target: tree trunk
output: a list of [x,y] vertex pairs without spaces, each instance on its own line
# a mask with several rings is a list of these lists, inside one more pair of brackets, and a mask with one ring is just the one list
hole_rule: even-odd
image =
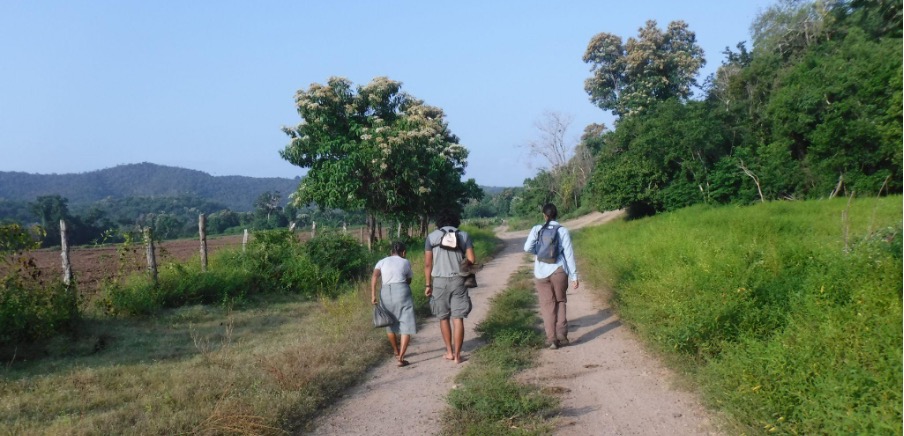
[[372,251],[377,240],[376,237],[376,218],[374,214],[368,212],[367,217],[368,237],[367,239],[368,243],[368,250]]

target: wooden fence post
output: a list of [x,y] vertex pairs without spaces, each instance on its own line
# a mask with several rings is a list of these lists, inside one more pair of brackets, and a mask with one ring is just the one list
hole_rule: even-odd
[[155,254],[155,247],[153,239],[152,231],[150,227],[144,227],[144,237],[146,245],[146,249],[148,268],[153,284],[156,286],[158,282],[158,273]]
[[208,266],[208,259],[206,225],[206,215],[202,213],[199,216],[199,222],[200,248],[201,270],[203,272],[207,272]]
[[62,280],[68,288],[72,282],[72,272],[69,254],[68,233],[66,223],[62,218],[60,221],[61,247],[61,252],[63,275]]
[[248,229],[244,229],[243,237],[242,242],[242,252],[245,253],[246,249],[247,241],[248,243],[249,234]]

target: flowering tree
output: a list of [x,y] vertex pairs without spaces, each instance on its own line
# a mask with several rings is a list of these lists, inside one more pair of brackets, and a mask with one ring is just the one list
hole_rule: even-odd
[[296,203],[314,202],[322,206],[346,209],[363,208],[367,211],[371,243],[376,239],[376,221],[381,217],[392,217],[402,222],[426,222],[426,218],[442,208],[459,207],[479,192],[473,180],[462,182],[468,151],[458,143],[458,138],[450,132],[441,109],[431,106],[401,91],[401,83],[382,77],[375,78],[370,84],[354,89],[348,79],[332,77],[326,85],[312,84],[309,89],[295,94],[298,111],[303,120],[297,127],[282,129],[292,140],[280,154],[286,160],[301,167],[310,169],[294,196]]
[[594,104],[605,110],[610,110],[617,116],[630,115],[651,107],[654,103],[672,98],[685,99],[691,95],[691,87],[696,84],[695,75],[705,63],[702,49],[696,42],[695,35],[682,20],[671,22],[665,31],[660,30],[655,20],[649,20],[640,30],[637,38],[630,37],[624,44],[621,37],[606,32],[598,34],[591,39],[583,58],[584,62],[590,64],[593,75],[585,81],[585,88]]

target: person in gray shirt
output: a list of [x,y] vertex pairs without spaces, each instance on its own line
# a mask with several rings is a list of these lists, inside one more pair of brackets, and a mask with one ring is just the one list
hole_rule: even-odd
[[[467,258],[472,265],[477,263],[471,239],[467,233],[459,230],[460,220],[458,212],[444,211],[437,215],[435,221],[437,228],[427,236],[425,243],[425,272],[426,284],[425,295],[431,297],[430,304],[433,315],[439,318],[441,332],[446,348],[445,359],[459,363],[463,362],[461,351],[464,339],[464,327],[463,320],[471,311],[471,301],[464,283],[464,278],[459,274],[462,259]],[[448,236],[449,240],[454,241],[455,248],[447,248],[448,243],[443,243],[444,236],[451,235],[455,237]]]

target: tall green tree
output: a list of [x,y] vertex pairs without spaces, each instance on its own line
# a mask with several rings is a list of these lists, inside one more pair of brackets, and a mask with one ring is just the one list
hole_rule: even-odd
[[605,135],[605,144],[599,156],[590,189],[599,210],[627,208],[646,211],[670,210],[701,202],[708,202],[713,188],[709,173],[717,161],[729,152],[731,143],[726,138],[722,126],[706,102],[693,101],[685,103],[673,99],[657,104],[645,113],[622,120],[615,132]]
[[480,192],[473,180],[462,182],[468,152],[449,129],[441,109],[429,105],[401,91],[402,83],[383,77],[375,78],[371,83],[355,88],[347,79],[332,77],[326,85],[314,84],[296,94],[297,109],[303,121],[296,127],[283,130],[292,139],[280,155],[289,162],[309,170],[294,196],[296,204],[316,203],[322,207],[367,210],[371,242],[376,239],[376,221],[381,217],[391,217],[409,222],[416,221],[419,217],[421,222],[441,208],[454,207],[461,209],[468,198]]
[[604,110],[611,110],[616,116],[629,115],[650,108],[654,103],[672,98],[685,99],[692,95],[692,87],[696,85],[696,75],[700,68],[705,65],[702,48],[697,44],[695,35],[684,21],[672,21],[664,31],[658,28],[655,20],[649,20],[639,31],[638,35],[623,42],[622,37],[609,33],[599,33],[591,39],[583,57],[584,62],[590,64],[593,75],[585,81],[585,88],[592,102]]
[[254,204],[256,212],[266,216],[266,221],[269,223],[273,213],[280,210],[281,196],[280,191],[266,191],[258,197]]
[[778,78],[780,82],[766,109],[771,122],[772,142],[787,152],[798,164],[801,184],[796,190],[805,196],[828,196],[837,185],[839,177],[849,192],[876,193],[882,188],[887,178],[893,191],[901,190],[901,145],[902,129],[901,92],[902,86],[901,39],[870,40],[861,29],[852,29],[842,40],[825,42],[819,49],[810,52]]

